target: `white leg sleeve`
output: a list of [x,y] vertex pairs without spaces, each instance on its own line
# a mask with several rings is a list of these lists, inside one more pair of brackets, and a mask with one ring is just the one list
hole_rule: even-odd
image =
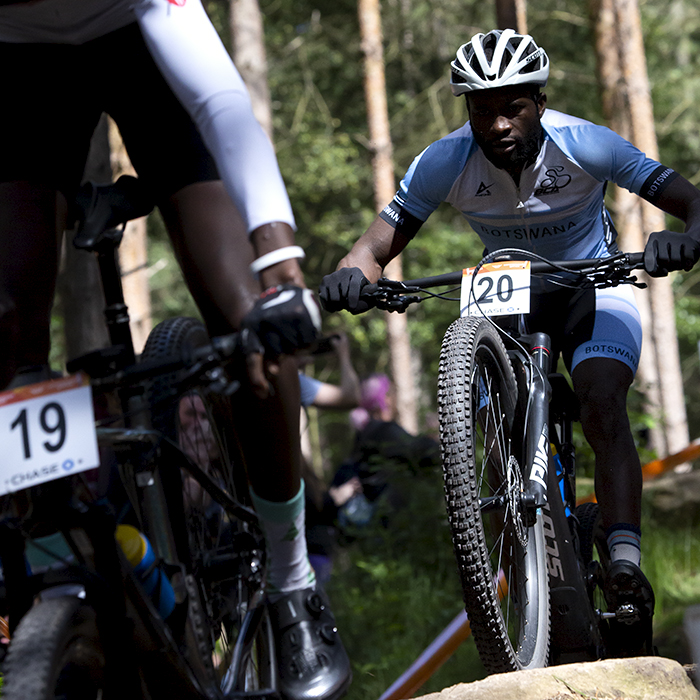
[[249,232],[266,223],[283,222],[295,227],[292,210],[272,145],[254,116],[246,87],[199,0],[187,0],[180,6],[164,0],[143,0],[134,4],[134,11],[148,48],[168,84],[191,116],[214,158],[228,192],[247,224]]

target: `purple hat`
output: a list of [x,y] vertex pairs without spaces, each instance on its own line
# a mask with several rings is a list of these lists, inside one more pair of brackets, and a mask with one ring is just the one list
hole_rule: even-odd
[[391,382],[388,376],[384,374],[374,374],[362,382],[361,389],[361,397],[360,406],[370,413],[378,409],[385,410],[387,406],[387,395],[391,385]]

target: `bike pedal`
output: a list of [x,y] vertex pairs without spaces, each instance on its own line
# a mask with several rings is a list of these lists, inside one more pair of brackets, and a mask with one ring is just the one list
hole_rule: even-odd
[[641,621],[640,610],[631,603],[625,603],[620,605],[615,612],[615,618],[620,624],[629,625],[635,624]]

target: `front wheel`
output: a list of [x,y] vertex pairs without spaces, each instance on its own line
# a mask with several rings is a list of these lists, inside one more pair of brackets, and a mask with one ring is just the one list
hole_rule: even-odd
[[3,700],[48,700],[63,698],[74,700],[98,700],[103,697],[105,686],[105,659],[97,628],[94,610],[78,598],[70,597],[59,597],[46,600],[36,605],[23,617],[14,634],[3,666],[4,678],[2,693]]
[[465,605],[481,660],[488,672],[492,673],[547,666],[549,650],[549,592],[543,524],[539,513],[534,525],[529,526],[521,501],[525,480],[520,447],[513,433],[518,391],[513,370],[498,332],[488,320],[477,318],[460,318],[450,326],[443,341],[438,384],[438,402],[445,491],[451,534],[460,574]]
[[[261,601],[265,556],[263,539],[258,527],[249,521],[241,520],[208,492],[194,474],[184,470],[178,479],[174,479],[181,489],[180,513],[185,526],[179,530],[178,545],[181,556],[188,563],[190,600],[188,633],[188,655],[195,669],[205,669],[205,683],[225,688],[230,692],[260,692],[277,686],[272,636],[266,611]],[[233,500],[244,504],[249,501],[247,481],[238,445],[231,399],[212,392],[206,385],[195,386],[183,394],[174,393],[175,377],[165,376],[154,382],[151,394],[153,425],[197,467]],[[205,327],[197,319],[178,317],[164,321],[154,328],[149,337],[142,356],[145,361],[185,355],[210,342]]]

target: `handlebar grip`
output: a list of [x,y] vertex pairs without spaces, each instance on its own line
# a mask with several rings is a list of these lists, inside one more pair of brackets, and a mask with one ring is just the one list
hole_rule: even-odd
[[369,283],[363,287],[360,294],[360,298],[364,301],[370,301],[379,289],[379,285],[376,283]]
[[379,285],[375,283],[370,283],[361,288],[358,301],[366,305],[366,307],[352,312],[353,313],[360,313],[376,307],[380,297],[376,296],[379,289]]
[[640,269],[644,267],[644,252],[638,252],[636,253],[632,253],[628,254],[630,265],[634,268],[640,268]]

